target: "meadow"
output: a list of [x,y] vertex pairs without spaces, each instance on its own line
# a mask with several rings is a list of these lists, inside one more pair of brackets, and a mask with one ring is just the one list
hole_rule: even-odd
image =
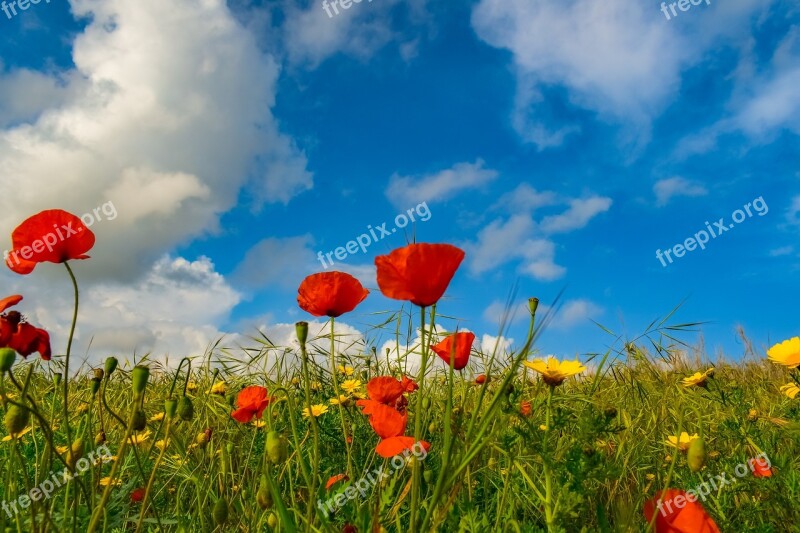
[[[184,358],[177,367],[163,366],[156,360],[113,354],[96,368],[69,369],[73,338],[54,358],[48,333],[25,320],[23,297],[15,294],[0,301],[0,386],[3,414],[0,530],[22,532],[69,531],[269,531],[380,532],[384,531],[533,532],[632,531],[685,532],[800,531],[800,381],[800,337],[786,340],[761,353],[741,334],[746,353],[739,362],[711,361],[680,339],[699,325],[675,323],[671,312],[631,339],[609,332],[609,347],[580,360],[560,361],[538,352],[535,342],[558,308],[558,301],[539,314],[537,298],[530,298],[528,339],[511,351],[482,352],[474,346],[475,334],[465,331],[442,333],[432,325],[459,312],[443,297],[465,254],[452,245],[412,243],[376,259],[378,290],[398,303],[374,328],[398,339],[397,353],[380,353],[370,344],[344,351],[337,349],[335,321],[355,309],[369,294],[352,275],[328,271],[307,277],[298,289],[298,306],[312,317],[328,317],[328,332],[310,336],[307,322],[296,323],[297,344],[278,347],[262,335],[259,350],[234,353],[212,344],[206,354]],[[79,318],[79,287],[75,273],[94,244],[94,237],[75,215],[52,209],[25,220],[11,235],[17,260],[7,266],[28,277],[40,263],[62,264],[75,288],[74,329]],[[56,226],[74,228],[68,239],[45,239]]]

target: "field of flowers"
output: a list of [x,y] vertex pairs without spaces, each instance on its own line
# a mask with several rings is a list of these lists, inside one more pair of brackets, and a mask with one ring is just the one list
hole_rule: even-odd
[[[239,364],[220,360],[214,350],[169,369],[145,358],[127,366],[125,355],[109,356],[104,365],[69,379],[72,341],[51,360],[50,334],[25,320],[23,296],[14,294],[0,300],[0,391],[3,413],[0,531],[282,531],[370,532],[393,531],[523,532],[546,531],[767,532],[800,531],[800,337],[778,343],[761,356],[750,347],[743,362],[707,364],[700,356],[690,357],[677,337],[694,324],[670,324],[670,314],[634,339],[615,338],[612,347],[586,361],[561,361],[538,354],[535,342],[558,303],[537,315],[538,299],[529,299],[530,325],[526,342],[511,353],[483,353],[473,346],[474,334],[466,331],[440,335],[433,326],[439,317],[458,313],[441,300],[465,253],[451,244],[413,244],[376,258],[377,286],[384,296],[398,301],[398,307],[381,326],[391,331],[420,332],[421,344],[408,347],[421,362],[410,371],[403,364],[409,353],[380,354],[366,345],[359,356],[337,352],[335,319],[354,310],[369,293],[352,275],[328,271],[307,277],[298,289],[298,306],[312,317],[328,317],[330,334],[310,335],[307,322],[296,323],[297,348],[274,346],[264,337],[260,353],[242,353]],[[39,262],[63,264],[75,289],[74,329],[79,316],[79,266],[94,244],[94,235],[72,214],[53,209],[30,217],[14,231],[7,266],[21,275],[32,275]],[[449,364],[449,371],[432,371],[437,357]],[[57,243],[42,239],[61,228]]]

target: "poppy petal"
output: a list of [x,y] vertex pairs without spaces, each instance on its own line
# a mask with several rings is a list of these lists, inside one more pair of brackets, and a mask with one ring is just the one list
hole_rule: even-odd
[[366,386],[367,392],[370,399],[386,404],[394,403],[405,391],[403,384],[395,378],[390,376],[384,376],[371,379]]
[[[398,436],[382,440],[376,447],[376,453],[384,458],[390,458],[402,454],[405,450],[414,451],[414,446],[417,442],[412,436]],[[419,441],[421,445],[426,452],[430,449],[430,444],[425,441]]]
[[349,479],[347,475],[345,474],[336,474],[338,475],[331,476],[328,480],[325,485],[326,490],[330,490],[333,485],[342,480],[347,480]]
[[0,313],[4,312],[9,308],[19,303],[23,299],[23,295],[13,295],[0,299]]
[[86,254],[95,244],[95,234],[85,226],[78,216],[59,209],[53,209],[40,212],[23,221],[12,233],[12,250],[6,258],[6,264],[15,272],[22,274],[30,273],[38,263],[44,262],[61,263],[71,260],[89,258]]
[[299,286],[297,300],[299,305],[302,309],[315,316],[322,316],[337,317],[352,310],[367,297],[369,293],[354,276],[343,272],[334,271],[313,274],[305,278]]
[[407,421],[407,416],[400,413],[394,408],[379,403],[373,404],[373,411],[369,419],[370,424],[377,435],[383,439],[401,435],[405,432]]
[[380,290],[386,297],[399,300],[406,300],[423,307],[436,303],[443,295],[465,255],[464,251],[454,246],[446,244],[415,243],[393,250],[390,254],[376,257],[375,262],[377,269],[377,280]]
[[256,415],[256,411],[248,408],[239,408],[231,413],[232,418],[241,423],[246,424],[251,422]]
[[431,348],[437,355],[449,365],[451,358],[451,353],[454,357],[453,369],[460,370],[467,366],[469,359],[472,345],[475,339],[475,334],[471,332],[460,332],[449,336]]

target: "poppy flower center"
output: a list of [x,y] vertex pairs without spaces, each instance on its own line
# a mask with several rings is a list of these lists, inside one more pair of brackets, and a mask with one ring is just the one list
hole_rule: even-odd
[[15,328],[16,328],[23,319],[22,315],[17,311],[10,311],[3,315],[4,319]]

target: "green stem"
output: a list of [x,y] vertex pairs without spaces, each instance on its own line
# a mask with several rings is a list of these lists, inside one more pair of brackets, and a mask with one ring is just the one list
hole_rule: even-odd
[[[421,341],[422,358],[418,380],[419,389],[416,393],[416,397],[414,417],[415,421],[414,432],[414,438],[415,442],[419,442],[422,434],[422,416],[423,410],[422,403],[425,395],[424,386],[428,355],[429,355],[425,341],[425,307],[420,307],[421,325],[420,341]],[[420,463],[415,460],[412,472],[412,492],[410,521],[411,531],[416,531],[418,510],[420,495]]]
[[354,472],[351,456],[351,445],[348,438],[348,433],[344,409],[340,401],[340,391],[338,383],[338,369],[335,358],[335,337],[334,332],[335,318],[331,316],[330,321],[331,328],[330,335],[330,358],[332,378],[335,394],[338,404],[338,408],[341,420],[347,458],[347,475],[354,480],[355,470]]
[[552,482],[552,473],[549,465],[551,460],[547,456],[548,450],[549,436],[551,429],[551,406],[554,387],[548,385],[548,395],[546,407],[546,424],[543,449],[543,460],[545,480],[545,509],[546,521],[548,532],[554,531],[554,518],[553,505]]
[[63,413],[68,445],[71,445],[72,439],[69,421],[68,395],[69,389],[69,362],[74,335],[77,321],[79,306],[79,291],[77,281],[69,263],[65,261],[64,263],[73,285],[74,297],[74,303],[73,316],[69,334],[64,363],[63,388]]

